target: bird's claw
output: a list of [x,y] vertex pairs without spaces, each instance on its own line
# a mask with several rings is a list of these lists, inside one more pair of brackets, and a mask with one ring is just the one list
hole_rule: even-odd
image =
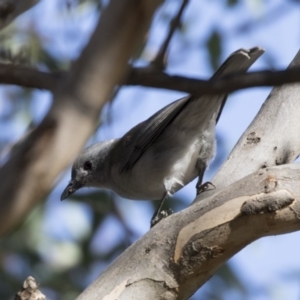
[[197,194],[197,196],[202,193],[208,190],[210,186],[212,186],[214,190],[215,189],[216,189],[215,185],[212,183],[210,182],[206,182],[202,184],[196,186]]
[[173,210],[171,209],[167,209],[169,210],[163,210],[158,214],[153,216],[151,220],[150,225],[151,228],[161,221],[163,219],[167,217],[173,213]]

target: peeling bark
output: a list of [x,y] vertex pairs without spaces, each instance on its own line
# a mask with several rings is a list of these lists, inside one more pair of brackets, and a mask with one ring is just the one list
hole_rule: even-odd
[[[77,300],[87,299],[92,300],[101,299],[113,294],[118,290],[118,299],[139,299],[143,295],[143,299],[187,299],[214,274],[217,269],[232,256],[247,245],[260,237],[300,230],[299,216],[300,212],[300,164],[292,164],[260,170],[220,190],[212,196],[194,204],[186,209],[165,219],[158,224],[139,240],[131,246],[79,296]],[[270,186],[266,191],[266,183],[270,178],[274,178],[278,184]],[[250,204],[255,206],[249,215],[243,211]]]

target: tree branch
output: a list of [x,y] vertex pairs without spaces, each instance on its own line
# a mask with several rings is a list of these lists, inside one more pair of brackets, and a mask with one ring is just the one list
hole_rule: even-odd
[[116,299],[135,299],[135,295],[143,295],[143,299],[169,299],[187,299],[214,274],[219,267],[246,245],[259,238],[265,236],[300,230],[300,187],[298,183],[300,179],[300,164],[293,164],[263,170],[250,175],[221,190],[213,196],[195,204],[180,212],[170,216],[158,224],[139,240],[132,245],[103,272],[76,300]]
[[227,93],[246,88],[261,86],[275,86],[287,83],[300,82],[300,66],[288,70],[272,71],[268,70],[231,75],[220,79],[206,80],[195,79],[174,75],[173,76],[157,70],[149,68],[132,68],[128,79],[125,84],[130,85],[140,85],[149,87],[162,88],[190,93],[191,94],[216,94]]
[[28,10],[38,3],[41,0],[2,0],[0,4],[0,30],[2,29],[11,23],[17,17],[21,14]]
[[159,70],[163,70],[165,67],[165,55],[171,40],[177,28],[179,28],[181,24],[181,18],[184,11],[189,1],[190,0],[182,0],[182,3],[177,13],[174,17],[170,23],[169,30],[165,40],[162,45],[157,55],[153,61],[151,62],[151,66],[158,69]]
[[[214,80],[208,80],[191,78],[175,75],[169,75],[166,73],[150,67],[144,68],[136,68],[132,67],[127,78],[123,83],[125,85],[137,85],[155,88],[159,88],[179,91],[191,94],[210,94],[229,93],[237,90],[260,86],[276,86],[288,83],[300,82],[300,67],[297,66],[287,70],[272,71],[267,70],[252,72],[229,76],[225,78]],[[0,83],[19,85],[24,87],[44,89],[52,91],[65,79],[68,73],[64,72],[50,73],[44,72],[21,66],[0,64]]]
[[96,125],[100,111],[112,92],[116,84],[121,81],[128,69],[128,60],[142,41],[146,33],[155,10],[161,2],[160,0],[125,0],[121,1],[112,0],[103,12],[96,28],[89,42],[82,52],[73,69],[60,83],[55,92],[52,106],[40,125],[28,135],[12,154],[10,158],[0,169],[0,234],[2,235],[22,220],[35,204],[46,196],[52,187],[58,174],[75,159]]
[[3,84],[11,84],[29,88],[35,88],[48,90],[53,91],[60,85],[61,81],[65,79],[69,75],[65,72],[53,73],[45,72],[33,69],[28,67],[9,64],[0,63],[0,82]]

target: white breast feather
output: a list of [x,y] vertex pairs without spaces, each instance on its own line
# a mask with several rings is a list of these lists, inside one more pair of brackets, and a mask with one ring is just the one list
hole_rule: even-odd
[[169,175],[164,180],[164,184],[166,191],[172,194],[189,182],[195,178],[196,167],[197,159],[204,161],[207,165],[212,158],[214,154],[215,147],[215,143],[214,124],[209,124],[207,130],[204,131],[201,136],[188,146],[183,154],[181,153],[180,157],[174,164]]
[[185,185],[186,181],[189,181],[191,176],[195,173],[195,169],[196,163],[199,153],[199,141],[195,142],[186,148],[186,152],[176,161],[171,170],[169,176],[164,179],[164,183],[166,190],[172,194],[181,187]]

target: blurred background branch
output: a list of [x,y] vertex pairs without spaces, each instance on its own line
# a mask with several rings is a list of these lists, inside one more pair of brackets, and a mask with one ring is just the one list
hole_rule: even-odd
[[167,50],[169,46],[171,40],[175,32],[181,25],[181,20],[183,13],[185,9],[188,4],[189,0],[182,0],[182,3],[177,13],[170,22],[169,26],[169,30],[167,35],[163,43],[162,44],[160,49],[153,61],[152,60],[150,66],[155,68],[159,70],[161,70],[165,69],[166,63],[166,59]]
[[10,24],[13,20],[21,14],[28,10],[38,3],[41,0],[1,0],[0,5],[0,30]]

